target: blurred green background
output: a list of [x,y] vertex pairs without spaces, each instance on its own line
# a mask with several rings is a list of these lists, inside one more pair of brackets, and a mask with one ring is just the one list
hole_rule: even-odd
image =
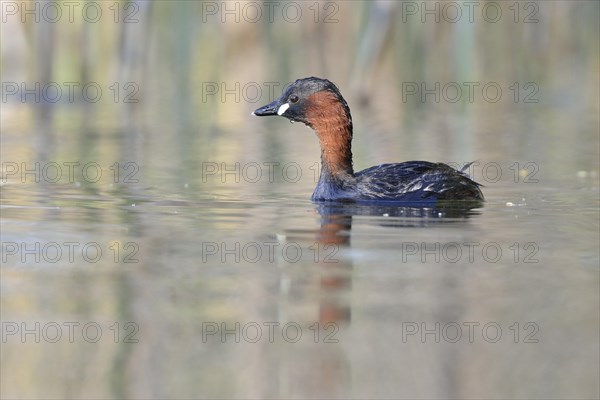
[[[170,163],[220,155],[240,159],[250,147],[272,149],[273,155],[289,153],[290,134],[249,134],[268,122],[249,119],[249,112],[279,95],[287,83],[304,76],[326,77],[338,84],[355,114],[357,157],[359,166],[369,166],[370,160],[388,161],[393,157],[461,161],[474,160],[556,160],[544,166],[550,175],[561,175],[566,161],[573,170],[597,170],[598,118],[598,3],[594,1],[512,2],[404,2],[400,1],[282,2],[241,2],[163,1],[70,3],[50,2],[3,2],[2,49],[3,108],[2,113],[3,145],[14,142],[40,144],[11,146],[10,155],[20,159],[61,156],[67,150],[83,157],[93,148],[121,152],[127,158],[143,144],[145,154],[134,154],[136,162],[147,162],[149,157],[163,157]],[[488,98],[483,88],[490,84],[503,90],[496,101],[493,87]],[[54,104],[44,100],[54,100],[56,85],[63,91]],[[22,85],[39,95],[24,94]],[[535,135],[543,136],[545,140],[532,142]],[[316,160],[313,147],[307,156]],[[423,88],[437,93],[423,95]],[[122,141],[111,141],[116,134]]]

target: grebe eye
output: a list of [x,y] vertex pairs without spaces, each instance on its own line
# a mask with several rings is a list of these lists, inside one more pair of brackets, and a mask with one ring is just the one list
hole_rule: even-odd
[[291,103],[297,103],[299,99],[300,98],[296,95],[291,95],[289,99]]

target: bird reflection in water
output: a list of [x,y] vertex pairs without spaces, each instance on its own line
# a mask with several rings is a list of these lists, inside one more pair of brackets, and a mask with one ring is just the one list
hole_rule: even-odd
[[[481,204],[450,204],[429,208],[386,206],[370,206],[347,203],[316,203],[316,210],[320,216],[320,227],[317,231],[295,230],[286,231],[286,239],[313,245],[316,239],[322,255],[316,260],[317,277],[313,278],[310,286],[318,288],[312,300],[318,302],[318,316],[309,314],[307,318],[311,325],[318,320],[321,333],[319,344],[312,348],[303,348],[301,358],[294,357],[294,368],[282,371],[281,375],[290,386],[285,388],[290,392],[301,392],[307,397],[348,397],[352,391],[352,364],[345,347],[344,333],[351,323],[352,315],[353,253],[349,251],[352,246],[352,226],[354,221],[356,231],[366,224],[383,226],[390,230],[401,228],[436,226],[447,224],[461,224],[471,216],[479,213],[474,208]],[[302,275],[304,279],[292,281],[289,290],[293,292],[305,292],[302,288],[311,278],[311,273],[307,269]],[[325,340],[326,337],[333,338],[332,342]]]
[[[459,224],[471,217],[480,214],[478,208],[482,206],[482,202],[453,202],[439,203],[434,207],[425,208],[421,207],[373,206],[350,203],[335,203],[317,203],[316,211],[320,214],[321,219],[320,228],[315,234],[317,243],[322,250],[322,257],[315,261],[321,269],[319,288],[319,313],[318,320],[322,327],[329,323],[334,323],[341,326],[350,323],[352,314],[348,295],[352,287],[352,273],[353,265],[350,253],[344,250],[351,247],[351,231],[354,217],[371,224],[392,228],[429,227],[452,224]],[[325,256],[335,254],[333,262]],[[294,236],[291,231],[288,235]]]

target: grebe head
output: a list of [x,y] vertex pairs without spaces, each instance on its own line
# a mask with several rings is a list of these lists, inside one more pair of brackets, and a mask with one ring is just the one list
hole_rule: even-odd
[[271,103],[256,110],[252,114],[258,116],[280,115],[292,121],[302,122],[315,130],[320,142],[322,166],[321,179],[332,177],[347,177],[353,175],[351,146],[352,136],[352,121],[349,107],[336,86],[330,80],[313,77],[299,79],[286,88],[282,96]]
[[335,84],[328,80],[314,77],[299,79],[289,85],[281,96],[273,102],[254,111],[251,115],[260,116],[280,115],[292,121],[302,122],[315,129],[324,118],[330,118],[335,117],[351,127],[352,123],[349,107]]

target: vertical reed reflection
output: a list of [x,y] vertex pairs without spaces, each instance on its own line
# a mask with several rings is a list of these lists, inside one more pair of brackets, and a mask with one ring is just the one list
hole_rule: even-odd
[[[35,47],[35,56],[33,57],[34,69],[34,84],[29,87],[36,86],[40,88],[49,83],[52,82],[54,69],[56,49],[55,35],[56,25],[44,19],[37,23],[32,25]],[[45,161],[53,159],[55,149],[54,116],[53,112],[54,108],[54,104],[49,103],[43,96],[36,96],[36,100],[33,108],[34,112],[35,142],[39,160]],[[44,0],[49,3],[53,0]]]

